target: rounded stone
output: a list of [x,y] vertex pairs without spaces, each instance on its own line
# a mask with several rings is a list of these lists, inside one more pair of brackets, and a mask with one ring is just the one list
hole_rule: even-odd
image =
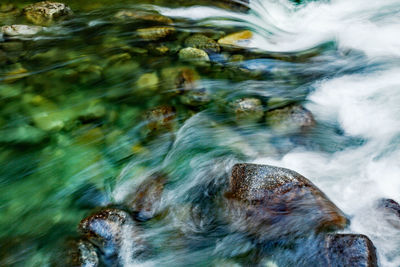
[[66,4],[57,2],[47,1],[42,1],[29,5],[23,9],[23,11],[27,19],[33,23],[39,25],[48,24],[54,19],[71,15],[73,14],[72,10]]
[[9,36],[21,36],[19,35],[26,36],[35,35],[43,30],[43,27],[39,26],[19,25],[7,25],[1,27],[1,31],[4,35]]
[[203,50],[195,48],[189,47],[185,48],[184,48],[179,51],[179,57],[181,60],[190,61],[208,61],[210,60],[208,54]]
[[190,47],[201,49],[202,49],[206,51],[218,53],[220,50],[220,48],[217,42],[210,38],[204,35],[200,34],[194,34],[186,39],[185,42],[185,46]]

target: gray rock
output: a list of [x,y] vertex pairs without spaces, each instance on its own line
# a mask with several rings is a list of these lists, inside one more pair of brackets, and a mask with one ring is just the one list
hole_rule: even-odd
[[251,234],[263,240],[272,240],[284,238],[292,238],[332,229],[343,229],[349,223],[342,211],[333,203],[313,184],[306,178],[291,170],[267,165],[245,164],[237,164],[233,167],[230,179],[230,190],[225,195],[228,209],[227,218],[234,230]]
[[[126,212],[118,209],[106,208],[82,220],[79,225],[79,230],[86,239],[98,247],[108,260],[117,258],[119,262],[120,260],[125,261],[120,257],[127,257],[127,259],[131,259],[142,254],[145,250],[145,246],[143,241],[140,236],[140,232],[130,215]],[[119,253],[124,250],[124,255]]]
[[285,107],[271,110],[266,113],[266,121],[269,126],[276,132],[284,134],[288,134],[306,130],[309,129],[315,125],[315,120],[311,112],[303,107],[299,105],[292,105]]
[[380,199],[378,203],[378,209],[382,210],[384,213],[384,218],[394,227],[398,229],[400,229],[400,204],[395,201],[392,199]]
[[43,27],[39,26],[19,25],[6,25],[8,26],[3,26],[1,27],[1,31],[4,35],[9,36],[29,36],[34,35],[42,31],[43,29]]
[[66,5],[62,3],[55,2],[49,1],[42,1],[29,5],[23,9],[25,15],[28,20],[35,24],[42,25],[46,25],[52,22],[54,19],[68,16],[73,14],[72,10]]
[[377,261],[376,250],[372,242],[368,237],[364,235],[354,234],[334,234],[325,236],[325,246],[324,244],[326,258],[326,262],[319,266],[325,266],[332,267],[341,266],[364,267],[377,267],[378,265]]

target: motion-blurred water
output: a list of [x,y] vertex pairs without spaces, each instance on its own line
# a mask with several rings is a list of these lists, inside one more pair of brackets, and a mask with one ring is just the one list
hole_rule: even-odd
[[[277,251],[271,255],[267,247],[258,255],[258,244],[239,233],[229,232],[220,219],[218,197],[227,187],[230,170],[236,162],[253,162],[281,166],[297,171],[312,181],[340,208],[351,218],[351,225],[344,231],[367,234],[374,241],[381,266],[400,266],[400,231],[382,219],[382,213],[376,209],[376,201],[383,197],[400,201],[400,38],[400,0],[360,0],[304,1],[300,4],[285,0],[252,0],[246,13],[203,4],[183,6],[166,1],[135,3],[91,3],[70,1],[75,17],[48,28],[44,34],[22,40],[2,40],[6,43],[23,42],[24,50],[6,52],[11,59],[1,66],[0,143],[0,212],[1,264],[13,266],[45,266],[50,264],[66,239],[77,235],[76,228],[80,220],[97,207],[121,203],[144,180],[154,172],[164,172],[169,179],[162,195],[160,210],[166,210],[161,219],[143,222],[141,235],[150,245],[153,252],[146,260],[132,261],[130,247],[126,247],[121,260],[125,266],[238,266],[253,258],[267,266],[290,266],[312,256],[312,241],[303,240],[304,250],[295,252]],[[299,103],[311,111],[316,119],[316,127],[305,133],[284,134],[267,126],[264,118],[257,122],[238,123],[230,108],[232,102],[241,97],[258,97],[269,111],[275,103]],[[241,44],[247,48],[210,55],[211,63],[205,66],[180,61],[176,54],[184,39],[194,32],[204,33],[216,39],[224,34],[247,29],[253,32],[253,38]],[[178,38],[149,44],[135,37],[135,30],[144,25],[116,22],[114,16],[117,11],[131,8],[155,10],[173,19]],[[169,93],[175,91],[161,75],[166,68],[188,66],[199,73],[202,88],[210,97],[208,104],[193,107]],[[158,105],[170,105],[176,107],[177,115],[171,131],[150,137],[146,135],[147,120],[142,114]],[[37,117],[42,111],[52,115],[48,123],[62,121],[63,127],[36,133],[38,141],[17,135],[14,130],[29,126],[40,128]],[[144,91],[137,79],[148,73],[154,73],[159,77],[153,90]],[[17,69],[20,63],[27,71],[26,77],[9,83],[10,64]],[[113,65],[111,56],[128,53],[130,58],[125,62]],[[160,54],[154,47],[163,46],[170,48],[167,54]],[[241,60],[232,60],[233,56],[240,56]]]

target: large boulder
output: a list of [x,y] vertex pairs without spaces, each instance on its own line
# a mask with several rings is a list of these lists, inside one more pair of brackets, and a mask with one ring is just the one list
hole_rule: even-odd
[[378,265],[377,261],[376,250],[371,240],[367,236],[358,234],[332,234],[325,236],[325,261],[320,266],[334,267],[339,266],[366,267],[377,267]]
[[[126,212],[121,210],[110,208],[106,208],[87,217],[80,222],[79,227],[79,231],[86,239],[99,248],[104,256],[106,262],[125,262],[141,256],[146,251],[146,247],[140,236],[140,231],[129,214]],[[124,251],[124,254],[119,253]]]
[[49,1],[42,1],[29,5],[23,9],[25,15],[28,20],[35,24],[42,25],[46,25],[52,22],[54,19],[68,16],[73,14],[72,10],[66,4],[62,3],[55,2]]
[[264,241],[290,239],[313,233],[336,229],[343,229],[349,223],[342,211],[321,191],[310,181],[301,175],[291,170],[267,165],[245,164],[237,164],[233,167],[230,179],[230,190],[225,194],[227,209],[226,218],[234,231],[245,232]]

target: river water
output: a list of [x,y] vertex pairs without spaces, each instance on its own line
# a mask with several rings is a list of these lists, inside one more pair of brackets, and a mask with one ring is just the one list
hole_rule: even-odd
[[[227,184],[231,167],[238,162],[251,162],[285,167],[297,171],[312,181],[350,218],[351,224],[342,232],[366,234],[376,245],[380,266],[400,266],[400,231],[384,220],[376,205],[378,198],[390,198],[400,201],[400,22],[400,0],[345,0],[292,2],[283,0],[251,0],[248,11],[210,2],[136,1],[66,1],[74,11],[73,17],[52,24],[43,32],[32,37],[4,38],[1,42],[0,105],[0,266],[51,266],[67,239],[78,237],[78,222],[97,208],[113,204],[121,205],[140,183],[155,172],[165,173],[168,181],[162,194],[160,209],[167,210],[160,218],[143,223],[141,235],[152,247],[152,253],[144,260],[132,260],[129,250],[120,257],[124,266],[245,266],[254,253],[256,244],[239,234],[226,232],[219,224],[212,196]],[[269,125],[267,112],[256,120],[241,121],[232,109],[236,100],[244,97],[259,98],[265,112],[293,103],[301,104],[313,114],[316,124],[306,132],[279,131]],[[210,62],[184,61],[176,55],[191,34],[200,33],[217,40],[227,34],[250,29],[253,37],[240,43],[240,48],[223,48],[217,53],[209,53]],[[128,9],[156,11],[173,20],[176,35],[167,39],[147,41],[138,38],[136,30],[152,23],[121,20],[114,16],[119,11]],[[267,250],[257,263],[266,266],[291,266],[301,258],[313,253],[279,251],[271,254]],[[147,111],[160,105],[173,107],[175,117],[157,133],[150,133]],[[169,77],[183,68],[194,77],[200,95],[183,95]],[[2,25],[27,22],[21,17],[1,15]],[[16,9],[26,6],[31,1],[15,1]]]

